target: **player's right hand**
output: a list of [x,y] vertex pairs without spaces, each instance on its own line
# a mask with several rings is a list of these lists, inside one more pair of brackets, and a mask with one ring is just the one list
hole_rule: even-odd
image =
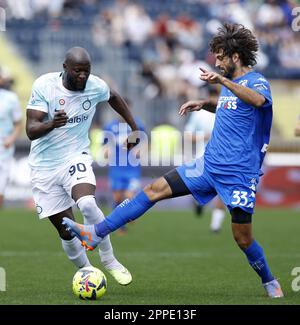
[[203,106],[205,103],[205,101],[203,100],[192,100],[185,103],[180,107],[179,111],[179,115],[182,116],[186,115],[187,113],[195,111],[199,111]]
[[53,127],[56,128],[61,127],[65,125],[66,125],[68,118],[64,110],[61,110],[54,114],[53,123]]

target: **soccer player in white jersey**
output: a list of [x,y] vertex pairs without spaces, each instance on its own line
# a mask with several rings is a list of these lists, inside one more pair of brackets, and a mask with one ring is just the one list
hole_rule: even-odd
[[[86,252],[77,238],[70,235],[62,224],[62,218],[66,216],[73,219],[72,207],[75,201],[84,218],[84,223],[91,224],[104,220],[104,215],[97,205],[95,199],[95,176],[92,169],[92,159],[89,153],[89,139],[88,134],[97,103],[102,102],[108,102],[112,108],[124,118],[133,131],[138,130],[125,101],[101,79],[94,75],[90,74],[91,64],[90,56],[86,50],[80,47],[74,47],[67,51],[63,65],[64,71],[45,74],[41,76],[34,82],[31,97],[27,109],[26,133],[32,142],[29,158],[29,163],[31,170],[31,179],[33,195],[39,219],[48,218],[57,230],[61,239],[63,248],[68,257],[78,268],[85,267],[90,265]],[[120,285],[127,285],[133,280],[129,271],[115,258],[109,236],[108,235],[100,246],[99,253],[102,264]],[[132,145],[128,143],[128,150]]]
[[13,92],[4,88],[5,80],[0,71],[0,96],[1,100],[0,105],[0,208],[4,207],[3,206],[4,200],[4,194],[6,186],[8,181],[10,168],[13,157],[14,151],[14,146],[15,142],[21,131],[22,123],[22,112],[20,104],[17,95]]

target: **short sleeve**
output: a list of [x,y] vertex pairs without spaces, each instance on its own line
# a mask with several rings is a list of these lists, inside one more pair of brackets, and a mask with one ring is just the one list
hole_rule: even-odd
[[31,96],[28,103],[27,108],[28,109],[33,109],[38,110],[43,112],[48,113],[48,103],[45,97],[45,89],[39,79],[37,79],[34,83],[32,89]]
[[110,89],[107,83],[103,80],[99,78],[97,78],[99,83],[99,88],[98,101],[101,102],[107,102],[109,100],[110,96]]
[[248,86],[248,87],[265,97],[266,100],[262,107],[267,107],[272,105],[272,99],[270,87],[269,83],[264,77],[260,76],[256,77],[258,78],[253,78],[250,82]]

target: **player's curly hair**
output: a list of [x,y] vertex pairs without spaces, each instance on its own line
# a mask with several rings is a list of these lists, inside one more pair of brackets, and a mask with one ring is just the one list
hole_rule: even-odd
[[254,66],[256,63],[256,57],[258,49],[258,42],[256,38],[249,29],[240,24],[232,24],[226,23],[218,29],[219,33],[215,36],[213,38],[209,45],[212,53],[216,53],[223,49],[225,56],[231,57],[235,53],[239,54],[240,59],[244,66]]

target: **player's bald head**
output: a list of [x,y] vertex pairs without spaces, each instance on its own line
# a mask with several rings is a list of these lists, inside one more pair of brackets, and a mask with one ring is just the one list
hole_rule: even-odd
[[89,54],[86,49],[85,49],[81,47],[72,47],[66,52],[65,59],[65,64],[89,64],[91,63],[91,59]]
[[81,47],[73,47],[67,51],[63,65],[64,70],[64,74],[63,78],[65,87],[70,90],[81,91],[85,89],[86,83],[89,77],[91,68],[91,61],[89,53],[85,49]]

